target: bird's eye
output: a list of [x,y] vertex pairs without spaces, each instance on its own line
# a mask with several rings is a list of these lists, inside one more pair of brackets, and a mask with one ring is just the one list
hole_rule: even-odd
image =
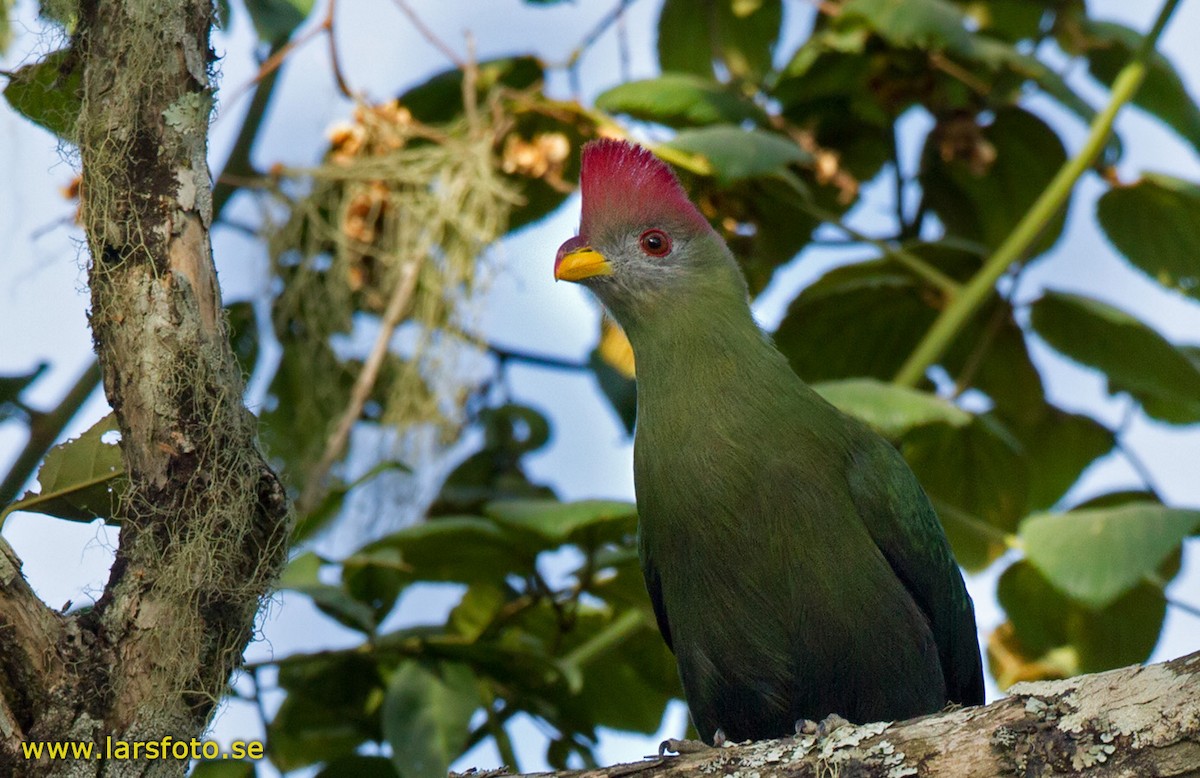
[[664,256],[671,251],[671,242],[667,234],[660,230],[656,229],[651,229],[646,231],[640,236],[639,241],[640,246],[644,253],[651,256],[660,257]]

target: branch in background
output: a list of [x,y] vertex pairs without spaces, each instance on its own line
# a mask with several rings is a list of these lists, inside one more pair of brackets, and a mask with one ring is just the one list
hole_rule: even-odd
[[1147,62],[1179,0],[1166,0],[1154,24],[1131,61],[1125,65],[1114,80],[1109,102],[1093,121],[1083,146],[1077,155],[1067,161],[1013,230],[956,298],[940,314],[928,332],[897,373],[893,383],[902,386],[914,387],[929,368],[943,355],[962,328],[991,295],[996,282],[1014,262],[1019,262],[1050,221],[1068,201],[1076,182],[1100,155],[1109,136],[1116,116],[1120,109],[1135,96],[1147,73]]
[[350,434],[374,388],[395,331],[408,312],[425,257],[425,252],[421,252],[405,266],[401,272],[380,323],[374,344],[355,381],[349,402],[328,439],[320,460],[307,475],[307,480],[297,505],[300,515],[307,514],[319,503],[326,491],[325,481],[332,466],[342,455],[346,448]]
[[394,3],[409,20],[425,40],[438,50],[460,70],[466,71],[468,63],[458,56],[453,49],[440,38],[434,32],[416,13],[411,7],[406,0],[393,0]]
[[788,778],[800,775],[851,775],[873,778],[889,776],[925,776],[941,778],[996,778],[1013,775],[1132,775],[1193,776],[1200,759],[1200,695],[1194,694],[1200,683],[1200,652],[1162,664],[1135,667],[1055,681],[1016,684],[1008,690],[1009,696],[986,706],[960,709],[902,722],[844,726],[819,739],[812,735],[757,742],[741,746],[702,749],[695,753],[587,771],[547,774],[545,778],[610,778],[633,775],[689,778],[710,775],[752,774],[761,778]]
[[354,94],[348,85],[341,68],[334,27],[334,17],[338,0],[330,0],[326,15],[321,25],[327,36],[331,67],[336,85],[345,98],[354,99]]

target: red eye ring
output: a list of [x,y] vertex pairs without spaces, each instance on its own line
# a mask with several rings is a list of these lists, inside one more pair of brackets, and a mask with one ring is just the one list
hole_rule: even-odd
[[661,230],[657,229],[649,229],[642,233],[639,239],[639,245],[642,251],[649,256],[660,257],[667,255],[671,251],[672,245],[669,236]]

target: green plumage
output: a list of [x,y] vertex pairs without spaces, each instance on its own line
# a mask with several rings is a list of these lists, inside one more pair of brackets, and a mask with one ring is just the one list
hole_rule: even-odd
[[[937,518],[918,482],[894,448],[867,427],[833,408],[803,383],[753,321],[739,269],[717,234],[648,204],[642,211],[606,222],[594,214],[582,239],[610,261],[613,275],[585,279],[626,330],[635,354],[638,378],[635,472],[642,568],[661,631],[676,655],[689,707],[700,735],[710,743],[718,727],[732,740],[790,735],[797,719],[819,720],[834,712],[854,722],[902,719],[939,710],[948,702],[974,705],[983,702],[982,674],[972,605]],[[662,257],[637,257],[637,236],[659,229],[671,238],[671,252]],[[585,155],[585,224],[588,220],[587,159]]]

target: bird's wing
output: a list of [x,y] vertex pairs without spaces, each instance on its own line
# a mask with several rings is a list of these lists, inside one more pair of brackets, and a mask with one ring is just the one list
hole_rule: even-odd
[[662,589],[661,578],[653,557],[643,540],[644,534],[639,531],[639,555],[646,587],[649,595],[660,632],[668,648],[674,652],[670,627],[662,595]]
[[937,642],[949,700],[965,705],[982,704],[984,695],[982,670],[973,607],[961,575],[933,508],[917,480],[896,449],[878,436],[866,435],[854,452],[847,477],[853,502],[869,533],[897,576],[929,620],[931,628]]

